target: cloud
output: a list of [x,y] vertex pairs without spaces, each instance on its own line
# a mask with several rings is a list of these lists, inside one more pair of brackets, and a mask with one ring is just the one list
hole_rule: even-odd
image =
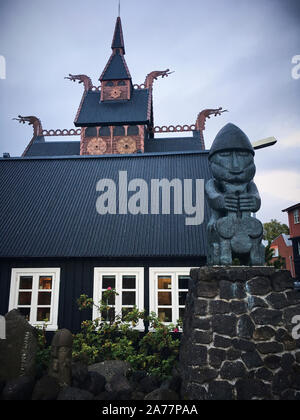
[[272,197],[282,201],[290,201],[294,203],[298,202],[300,198],[300,173],[295,171],[287,170],[273,170],[260,173],[255,177],[255,181],[261,194],[263,199],[264,193]]
[[300,130],[298,131],[296,131],[283,138],[278,142],[278,146],[283,149],[291,147],[300,148]]

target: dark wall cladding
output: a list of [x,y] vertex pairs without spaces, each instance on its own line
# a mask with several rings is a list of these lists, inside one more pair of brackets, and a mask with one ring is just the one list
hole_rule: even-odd
[[0,315],[5,315],[8,311],[11,277],[11,268],[34,268],[53,267],[61,269],[60,284],[59,305],[58,324],[59,328],[65,328],[70,329],[74,333],[79,331],[81,322],[92,317],[91,311],[79,311],[76,301],[81,294],[86,294],[91,298],[93,295],[94,267],[144,267],[144,287],[145,311],[149,311],[149,267],[196,267],[205,264],[205,259],[198,258],[184,259],[180,258],[176,259],[120,259],[116,260],[110,259],[31,259],[22,260],[4,259],[0,260]]
[[194,179],[193,188],[195,192],[195,179],[209,179],[211,175],[208,163],[207,153],[193,153],[104,157],[13,159],[0,159],[0,258],[19,257],[123,257],[192,257],[206,254],[206,225],[211,213],[205,200],[205,218],[203,223],[195,226],[186,225],[187,214],[150,214],[151,210],[150,206],[148,215],[117,214],[100,215],[96,210],[96,202],[101,193],[95,189],[99,180],[107,178],[115,181],[118,191],[119,171],[127,171],[129,181],[136,178],[143,178],[149,186],[149,203],[150,203],[150,188],[152,179]]

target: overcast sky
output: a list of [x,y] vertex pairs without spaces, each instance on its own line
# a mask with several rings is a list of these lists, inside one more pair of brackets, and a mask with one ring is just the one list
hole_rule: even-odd
[[[287,223],[287,217],[281,210],[300,201],[300,80],[292,78],[292,58],[300,53],[300,0],[121,0],[121,14],[126,51],[126,59],[134,83],[142,83],[149,71],[169,68],[176,73],[155,82],[154,97],[155,125],[192,124],[202,109],[222,106],[230,111],[222,116],[208,120],[205,132],[206,147],[210,146],[216,134],[226,123],[231,122],[243,129],[252,141],[271,136],[278,138],[277,146],[257,151],[256,156],[257,172],[256,181],[262,196],[263,204],[258,216],[264,222],[274,218]],[[0,55],[6,58],[6,80],[0,80],[0,153],[9,152],[13,156],[20,156],[32,136],[32,128],[11,120],[18,115],[37,115],[46,129],[71,128],[82,96],[82,86],[63,79],[69,73],[90,75],[95,85],[111,53],[110,49],[118,7],[118,0],[0,0]]]

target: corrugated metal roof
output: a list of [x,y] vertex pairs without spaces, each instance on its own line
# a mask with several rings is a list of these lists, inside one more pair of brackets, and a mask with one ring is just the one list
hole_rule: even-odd
[[36,142],[32,143],[25,156],[45,156],[43,157],[52,156],[65,156],[80,155],[80,142],[78,141],[62,142],[52,142]]
[[149,99],[149,92],[146,88],[141,90],[133,90],[132,93],[131,99],[127,101],[112,101],[100,102],[100,92],[88,91],[84,99],[77,119],[74,126],[105,125],[122,123],[139,124],[148,124],[149,122],[148,113]]
[[96,184],[100,179],[109,178],[117,182],[119,171],[128,171],[128,181],[135,178],[144,178],[150,186],[150,179],[207,179],[211,176],[208,163],[208,153],[152,154],[119,156],[55,158],[0,159],[0,257],[121,257],[164,256],[169,257],[206,256],[206,225],[209,215],[209,208],[205,203],[205,223],[198,226],[185,226],[186,215],[99,215],[96,210],[96,201],[100,194],[96,189]]

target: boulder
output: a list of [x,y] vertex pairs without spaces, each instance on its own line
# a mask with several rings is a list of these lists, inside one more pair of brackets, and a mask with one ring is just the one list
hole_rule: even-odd
[[16,401],[31,400],[32,395],[35,383],[33,378],[24,376],[8,381],[5,386],[2,393],[2,400]]

